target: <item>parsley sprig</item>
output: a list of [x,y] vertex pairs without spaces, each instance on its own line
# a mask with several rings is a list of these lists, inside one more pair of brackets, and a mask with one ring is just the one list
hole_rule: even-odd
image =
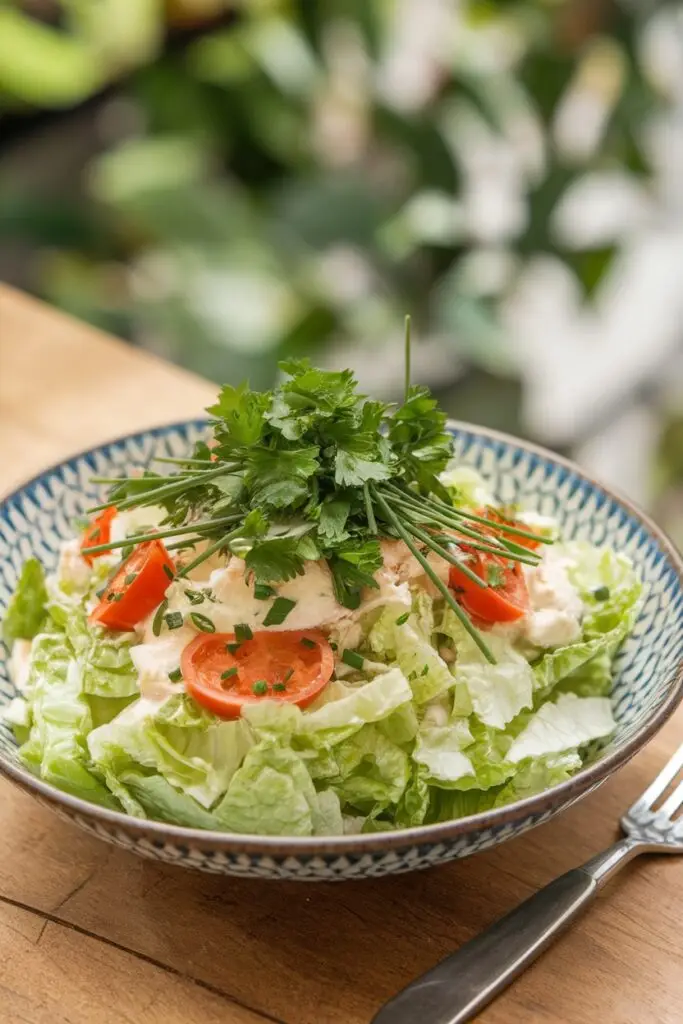
[[[536,534],[453,507],[438,476],[453,456],[453,439],[446,426],[446,417],[426,387],[410,386],[407,372],[404,402],[397,408],[361,395],[351,370],[327,371],[313,367],[307,359],[280,363],[285,379],[273,392],[254,392],[245,385],[223,387],[210,409],[213,444],[197,443],[190,457],[158,460],[178,469],[162,476],[151,472],[114,481],[107,502],[92,511],[114,504],[121,510],[161,504],[168,514],[159,529],[127,539],[126,544],[158,538],[177,538],[172,547],[192,549],[193,559],[178,570],[181,578],[215,552],[233,552],[243,557],[256,586],[282,583],[304,572],[306,561],[325,559],[331,571],[337,600],[347,608],[358,608],[363,588],[379,586],[373,576],[383,563],[380,539],[401,539],[490,661],[491,651],[426,557],[431,550],[459,568],[477,587],[490,586],[468,567],[457,544],[534,565],[539,556],[514,538],[545,539]],[[94,553],[118,546],[111,542],[88,549]]]

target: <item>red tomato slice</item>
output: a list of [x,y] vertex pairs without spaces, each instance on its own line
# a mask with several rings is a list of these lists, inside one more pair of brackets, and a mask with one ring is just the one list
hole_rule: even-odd
[[[514,519],[502,516],[495,508],[489,507],[478,510],[478,514],[496,523],[503,524],[531,533],[535,532],[533,528],[525,524]],[[499,531],[491,531],[495,534],[503,534],[506,539],[531,550],[537,549],[540,545],[541,541],[521,536],[503,529]]]
[[323,634],[316,630],[304,631],[259,631],[250,639],[238,642],[233,634],[201,634],[184,649],[181,659],[181,669],[187,691],[199,703],[221,717],[228,719],[239,719],[243,705],[265,699],[295,704],[302,708],[308,706],[322,690],[332,675],[334,664],[333,653]]
[[117,571],[107,586],[100,603],[90,615],[90,621],[114,630],[128,631],[132,629],[152,612],[161,602],[175,571],[175,565],[161,540],[152,540],[138,545]]
[[109,506],[87,526],[82,536],[80,545],[82,556],[88,564],[92,565],[94,560],[107,552],[97,552],[93,554],[82,553],[84,548],[108,543],[111,535],[111,522],[117,513],[116,506]]
[[467,567],[490,585],[486,588],[479,587],[455,566],[450,566],[449,585],[456,593],[457,599],[478,624],[489,625],[496,622],[510,622],[520,618],[529,610],[529,598],[521,565],[499,556],[470,549]]

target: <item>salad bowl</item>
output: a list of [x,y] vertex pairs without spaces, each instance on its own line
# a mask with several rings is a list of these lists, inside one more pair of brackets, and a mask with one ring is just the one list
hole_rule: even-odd
[[[342,880],[410,871],[471,855],[511,838],[551,818],[594,789],[632,757],[666,721],[683,697],[683,562],[670,541],[648,517],[629,502],[587,476],[576,465],[534,445],[494,431],[457,422],[449,422],[459,461],[480,471],[502,503],[523,503],[526,507],[558,519],[563,537],[612,547],[630,557],[645,587],[636,624],[616,658],[612,702],[616,730],[609,739],[592,745],[583,767],[571,778],[539,794],[482,813],[432,825],[365,834],[311,838],[255,836],[195,829],[135,818],[79,799],[46,784],[25,769],[16,756],[17,745],[10,726],[0,723],[0,771],[52,810],[94,835],[146,857],[218,874],[301,880]],[[33,555],[50,570],[56,563],[60,542],[72,536],[73,521],[103,496],[91,477],[117,476],[150,463],[156,456],[183,458],[206,431],[206,421],[189,421],[133,434],[83,452],[43,472],[0,502],[0,620],[14,590],[23,563]],[[0,644],[0,710],[16,696],[10,678],[7,652]]]

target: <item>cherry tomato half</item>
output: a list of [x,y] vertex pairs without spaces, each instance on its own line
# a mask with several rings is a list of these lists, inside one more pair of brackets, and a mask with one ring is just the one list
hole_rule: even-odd
[[152,612],[161,602],[175,571],[174,563],[161,540],[152,540],[138,545],[117,571],[107,586],[100,603],[90,615],[90,621],[113,630],[127,631],[132,629]]
[[[535,533],[534,529],[526,524],[509,517],[505,517],[496,509],[491,507],[476,510],[479,515],[497,524],[501,524],[522,530],[529,533]],[[519,535],[503,529],[498,531],[490,531],[495,534],[502,534],[506,539],[531,550],[537,549],[540,545],[541,541]],[[482,530],[486,530],[482,523]]]
[[529,610],[529,597],[521,565],[499,556],[470,549],[467,567],[489,585],[485,588],[479,587],[455,566],[450,566],[449,585],[455,592],[457,598],[468,613],[480,623],[488,625],[497,622],[511,622],[520,618]]
[[325,637],[317,630],[304,631],[259,631],[247,640],[237,641],[234,634],[201,634],[186,647],[181,657],[181,669],[187,691],[199,703],[221,717],[228,719],[239,718],[243,705],[265,699],[296,704],[303,708],[310,704],[322,690],[331,677],[334,664],[333,653]]
[[117,513],[116,506],[109,506],[86,527],[81,538],[80,547],[82,556],[88,564],[92,565],[94,560],[107,552],[97,552],[93,554],[84,553],[82,549],[108,543],[111,535],[111,523]]

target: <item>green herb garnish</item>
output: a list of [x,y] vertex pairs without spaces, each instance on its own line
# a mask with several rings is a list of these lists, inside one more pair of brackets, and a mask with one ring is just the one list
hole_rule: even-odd
[[198,591],[189,589],[185,589],[184,593],[192,605],[197,605],[203,603],[205,599],[205,593]]
[[341,660],[347,665],[358,670],[362,670],[365,658],[356,651],[349,649],[344,649]]
[[233,654],[233,655],[240,649],[241,645],[239,642],[228,642],[226,645],[226,649],[228,653]]
[[162,567],[165,574],[169,579],[169,580],[173,581],[175,577],[175,574],[171,568],[168,564],[164,563]]
[[208,633],[215,633],[215,626],[211,619],[199,613],[193,612],[190,615],[190,619],[198,630]]
[[178,682],[182,680],[182,672],[179,667],[168,673],[168,677],[171,682]]
[[252,687],[252,692],[256,695],[260,696],[266,694],[268,690],[268,685],[266,681],[260,680],[254,683]]
[[273,684],[272,689],[275,692],[282,692],[286,691],[286,686],[284,682],[280,682]]
[[489,586],[495,588],[503,586],[505,582],[505,574],[502,567],[492,562],[489,562],[486,567],[486,580]]
[[176,611],[167,613],[164,617],[164,620],[169,630],[174,630],[182,627],[184,621],[182,613]]
[[[358,608],[364,588],[377,588],[375,574],[383,563],[380,539],[397,538],[403,541],[490,662],[494,656],[451,590],[432,569],[427,556],[432,552],[444,558],[480,587],[501,585],[497,575],[483,581],[469,569],[459,552],[458,542],[513,562],[538,564],[539,554],[515,542],[515,536],[551,544],[550,538],[455,507],[438,477],[453,456],[453,438],[447,429],[446,417],[426,388],[410,384],[410,321],[406,320],[405,393],[399,408],[360,395],[352,371],[319,371],[306,360],[289,360],[279,364],[285,379],[273,392],[253,392],[245,385],[224,387],[209,411],[218,460],[213,463],[206,442],[201,440],[187,457],[171,460],[178,473],[163,476],[148,470],[141,476],[114,480],[106,503],[91,512],[115,504],[119,511],[152,504],[164,506],[167,515],[161,529],[89,549],[95,553],[159,538],[179,538],[182,544],[203,542],[203,550],[178,571],[182,577],[216,552],[243,556],[258,600],[272,597],[278,584],[304,573],[307,561],[327,561],[338,602],[349,609]],[[284,607],[276,598],[268,614],[281,615]]]
[[283,597],[277,597],[268,611],[263,623],[266,626],[273,626],[282,624],[295,606],[296,602]]
[[396,625],[400,626],[404,624],[408,621],[410,613],[409,612],[405,612],[396,619],[395,622]]
[[253,638],[253,633],[248,624],[242,623],[234,625],[234,633],[237,641],[242,642],[250,640]]
[[237,675],[238,669],[234,666],[221,673],[220,678],[223,682]]
[[591,592],[595,600],[600,601],[607,601],[610,597],[610,589],[607,585],[603,585],[596,588]]
[[165,614],[168,607],[168,601],[165,597],[158,607],[153,619],[152,626],[152,632],[157,638],[160,634]]
[[124,585],[129,586],[137,579],[138,573],[128,573],[124,578]]
[[309,649],[313,649],[317,647],[316,642],[306,637],[300,639],[301,645]]

